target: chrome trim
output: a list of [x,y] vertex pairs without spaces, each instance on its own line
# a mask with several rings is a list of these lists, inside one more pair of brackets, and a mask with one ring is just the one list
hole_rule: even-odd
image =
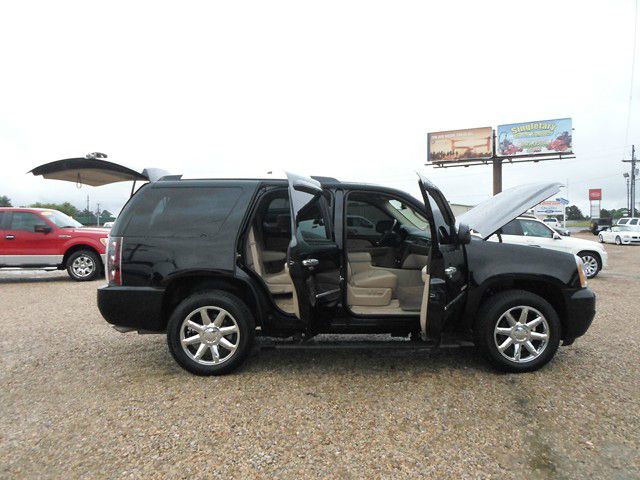
[[43,265],[52,266],[56,266],[62,264],[63,259],[63,255],[0,255],[0,265],[11,266],[24,266],[35,265],[39,266]]

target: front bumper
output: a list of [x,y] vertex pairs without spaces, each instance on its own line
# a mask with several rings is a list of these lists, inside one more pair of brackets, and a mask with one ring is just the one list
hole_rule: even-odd
[[607,267],[608,263],[608,253],[603,249],[600,253],[602,265],[601,266],[603,269]]
[[596,296],[594,292],[588,288],[584,288],[577,290],[570,290],[565,292],[566,316],[563,323],[563,340],[568,344],[578,337],[584,335],[590,326],[596,314]]
[[107,322],[113,325],[138,330],[161,332],[166,329],[162,312],[162,307],[164,295],[164,290],[150,287],[133,287],[111,286],[105,285],[97,289],[97,301],[99,310]]

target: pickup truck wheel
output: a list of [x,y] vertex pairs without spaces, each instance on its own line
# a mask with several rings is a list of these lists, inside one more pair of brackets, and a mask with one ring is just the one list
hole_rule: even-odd
[[560,342],[561,328],[559,318],[553,307],[541,297],[530,292],[519,290],[512,290],[497,294],[486,301],[481,308],[475,330],[476,344],[494,366],[503,371],[516,372],[525,372],[537,370],[550,361],[557,351]]
[[90,250],[80,250],[71,254],[67,260],[66,264],[67,272],[72,279],[78,281],[89,281],[94,280],[101,274],[101,262],[97,254]]
[[583,262],[585,274],[588,279],[594,278],[598,274],[602,267],[601,260],[598,254],[593,252],[586,251],[584,252],[579,252],[578,255],[582,260]]
[[180,303],[170,317],[167,328],[167,342],[173,356],[180,366],[197,375],[219,375],[231,372],[243,362],[250,350],[255,332],[255,323],[250,310],[239,298],[222,291],[208,291],[191,295]]

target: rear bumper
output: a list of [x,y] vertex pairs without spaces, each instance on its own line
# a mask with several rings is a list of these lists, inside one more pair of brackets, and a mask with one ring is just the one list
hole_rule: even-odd
[[139,330],[158,332],[164,331],[165,327],[162,314],[162,307],[164,290],[150,287],[130,287],[106,286],[97,289],[97,301],[99,310],[106,321],[112,325]]
[[570,342],[580,336],[584,335],[590,326],[595,316],[596,310],[596,298],[595,293],[588,288],[566,291],[565,293],[566,317],[563,323],[563,341]]

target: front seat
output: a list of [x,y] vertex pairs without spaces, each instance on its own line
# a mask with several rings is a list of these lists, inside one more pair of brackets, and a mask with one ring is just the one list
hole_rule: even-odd
[[367,252],[358,252],[348,254],[348,263],[349,283],[354,286],[365,288],[389,288],[395,292],[399,278],[393,273],[383,269],[379,269],[372,266],[371,255]]
[[281,272],[270,274],[265,272],[261,253],[262,253],[260,246],[257,241],[252,227],[249,232],[248,241],[249,253],[248,257],[252,260],[248,266],[254,270],[265,282],[270,292],[275,294],[293,293],[293,284],[290,275],[284,267]]

